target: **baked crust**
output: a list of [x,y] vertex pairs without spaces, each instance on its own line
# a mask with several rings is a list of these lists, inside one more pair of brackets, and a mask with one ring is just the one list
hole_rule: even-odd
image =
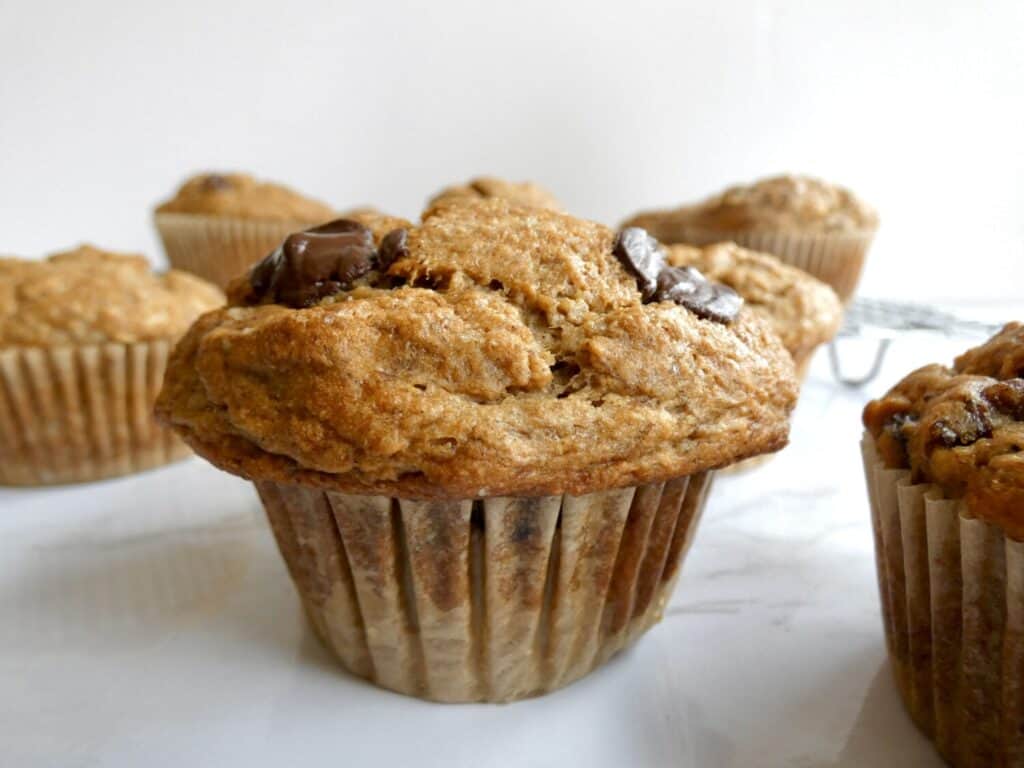
[[119,254],[84,245],[70,251],[55,254],[44,260],[0,258],[0,348],[54,346],[111,342],[132,342],[178,338],[201,313],[223,304],[225,296],[215,286],[188,273],[172,270],[162,274],[154,274],[145,258],[139,255]]
[[304,310],[269,304],[227,307],[202,316],[175,350],[157,407],[158,415],[213,464],[250,479],[305,483],[347,492],[412,498],[576,494],[688,475],[784,447],[797,390],[791,357],[765,322],[749,311],[729,325],[702,319],[673,302],[643,303],[635,280],[612,254],[614,233],[606,227],[548,211],[491,200],[439,204],[420,226],[408,229],[406,251],[386,272],[400,286],[389,290],[361,284]]
[[873,232],[879,223],[876,212],[847,189],[812,177],[784,175],[761,180],[749,185],[734,186],[700,203],[669,210],[661,210],[639,213],[622,225],[642,227],[664,243],[687,242],[687,228],[711,232],[732,233],[758,231],[835,234]]
[[709,279],[729,286],[742,296],[745,306],[768,321],[795,360],[801,361],[807,358],[817,346],[832,339],[840,327],[842,316],[841,301],[830,286],[797,268],[784,263],[774,256],[746,249],[732,243],[721,243],[704,247],[677,245],[666,247],[667,260],[673,266],[694,266]]
[[429,201],[427,207],[428,211],[437,204],[455,201],[488,199],[497,198],[522,206],[540,208],[556,211],[564,210],[559,200],[544,188],[532,182],[512,182],[494,177],[477,177],[464,184],[450,186],[441,191]]
[[971,514],[1000,526],[1012,538],[1024,540],[1024,324],[1010,323],[992,339],[956,358],[953,368],[935,364],[926,366],[908,375],[883,397],[866,405],[863,422],[875,441],[879,455],[888,467],[910,469],[916,482],[936,483],[952,498],[963,498]]
[[308,223],[319,223],[335,217],[335,210],[322,202],[309,198],[283,185],[258,180],[248,174],[236,173],[204,173],[192,177],[185,181],[173,197],[156,207],[157,213],[182,213]]

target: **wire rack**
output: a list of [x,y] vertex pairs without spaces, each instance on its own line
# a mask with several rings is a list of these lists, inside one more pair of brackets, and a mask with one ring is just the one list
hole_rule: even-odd
[[[859,387],[873,380],[881,369],[887,352],[894,338],[910,333],[926,333],[954,337],[978,337],[985,338],[994,334],[1000,329],[1001,325],[965,318],[927,305],[863,298],[857,298],[847,306],[843,323],[836,340],[829,345],[830,363],[833,375],[842,384],[853,387]],[[860,377],[844,374],[838,341],[845,338],[858,338],[875,339],[877,343],[875,356],[869,371]]]

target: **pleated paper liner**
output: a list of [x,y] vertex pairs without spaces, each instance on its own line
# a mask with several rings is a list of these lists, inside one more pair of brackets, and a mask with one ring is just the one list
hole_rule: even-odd
[[188,456],[189,450],[172,433],[156,424],[151,409],[160,389],[172,341],[124,343],[46,348],[19,348],[0,351],[0,484],[28,486],[91,481],[155,467]]
[[855,292],[874,233],[870,231],[836,234],[805,234],[775,231],[751,232],[719,232],[686,225],[681,232],[681,241],[695,245],[705,245],[726,241],[732,241],[746,248],[774,255],[784,262],[803,270],[832,286],[845,305]]
[[245,273],[248,268],[271,252],[290,234],[318,222],[300,221],[271,221],[182,213],[155,213],[155,223],[171,266],[177,269],[189,271],[214,283],[223,289],[232,279]]
[[917,726],[935,742],[944,759],[958,768],[1019,768],[1024,765],[1024,543],[1007,538],[999,527],[968,516],[963,502],[947,498],[936,485],[912,483],[909,471],[887,469],[877,456],[872,438],[865,436],[862,445],[874,530],[881,604],[887,645],[897,685],[907,708]]
[[256,484],[281,551],[315,631],[349,671],[382,687],[415,697],[445,702],[508,701],[537,695],[562,687],[587,674],[659,621],[696,528],[710,483],[710,474],[704,473],[663,483],[576,496],[494,498],[460,501],[415,501],[394,498],[345,495],[308,487],[262,482]]

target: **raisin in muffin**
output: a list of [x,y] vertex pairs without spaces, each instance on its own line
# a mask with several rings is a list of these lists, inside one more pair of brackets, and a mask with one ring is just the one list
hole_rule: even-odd
[[874,527],[885,632],[898,687],[913,718],[949,762],[957,766],[1018,765],[1024,756],[1024,325],[1012,322],[991,340],[957,358],[952,368],[933,364],[913,372],[864,411],[865,436],[863,448]]
[[185,272],[152,273],[144,257],[106,252],[87,245],[40,261],[0,257],[0,484],[35,485],[93,480],[156,466],[188,455],[184,445],[152,419],[151,413],[171,347],[199,314],[223,304],[223,294],[215,287]]
[[485,199],[436,204],[418,227],[406,223],[385,234],[347,219],[293,235],[229,289],[229,306],[199,319],[174,352],[157,408],[159,415],[214,465],[255,481],[299,595],[317,633],[351,671],[395,691],[440,701],[509,700],[551,691],[582,676],[638,637],[659,619],[700,515],[712,470],[784,446],[797,390],[791,358],[769,327],[728,288],[709,283],[693,270],[669,266],[657,242],[549,211]]
[[510,182],[496,177],[478,177],[464,184],[454,185],[442,190],[428,202],[428,210],[437,204],[458,201],[488,199],[496,198],[505,200],[511,203],[526,207],[542,208],[554,211],[562,211],[564,206],[547,190],[532,182]]
[[788,175],[765,179],[749,185],[735,186],[700,203],[674,209],[639,213],[624,225],[643,227],[662,242],[701,245],[724,241],[732,241],[757,251],[770,253],[830,284],[845,303],[853,295],[862,270],[866,254],[878,225],[878,217],[874,210],[845,188],[814,178]]
[[262,181],[242,173],[204,173],[187,179],[174,196],[156,207],[155,222],[171,266],[193,272],[222,287],[261,258],[291,231],[330,220],[338,215],[332,207],[278,184]]

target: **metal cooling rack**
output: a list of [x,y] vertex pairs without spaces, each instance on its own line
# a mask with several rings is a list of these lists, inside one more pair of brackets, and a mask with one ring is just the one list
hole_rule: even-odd
[[[999,331],[1001,325],[963,318],[927,305],[873,299],[857,298],[846,307],[843,325],[836,339],[829,346],[830,365],[834,377],[842,384],[853,387],[861,386],[873,380],[878,374],[893,339],[904,334],[920,332],[943,335],[949,337],[988,337]],[[842,370],[838,341],[844,338],[859,338],[876,339],[878,344],[873,362],[867,373],[858,377],[846,376]]]

